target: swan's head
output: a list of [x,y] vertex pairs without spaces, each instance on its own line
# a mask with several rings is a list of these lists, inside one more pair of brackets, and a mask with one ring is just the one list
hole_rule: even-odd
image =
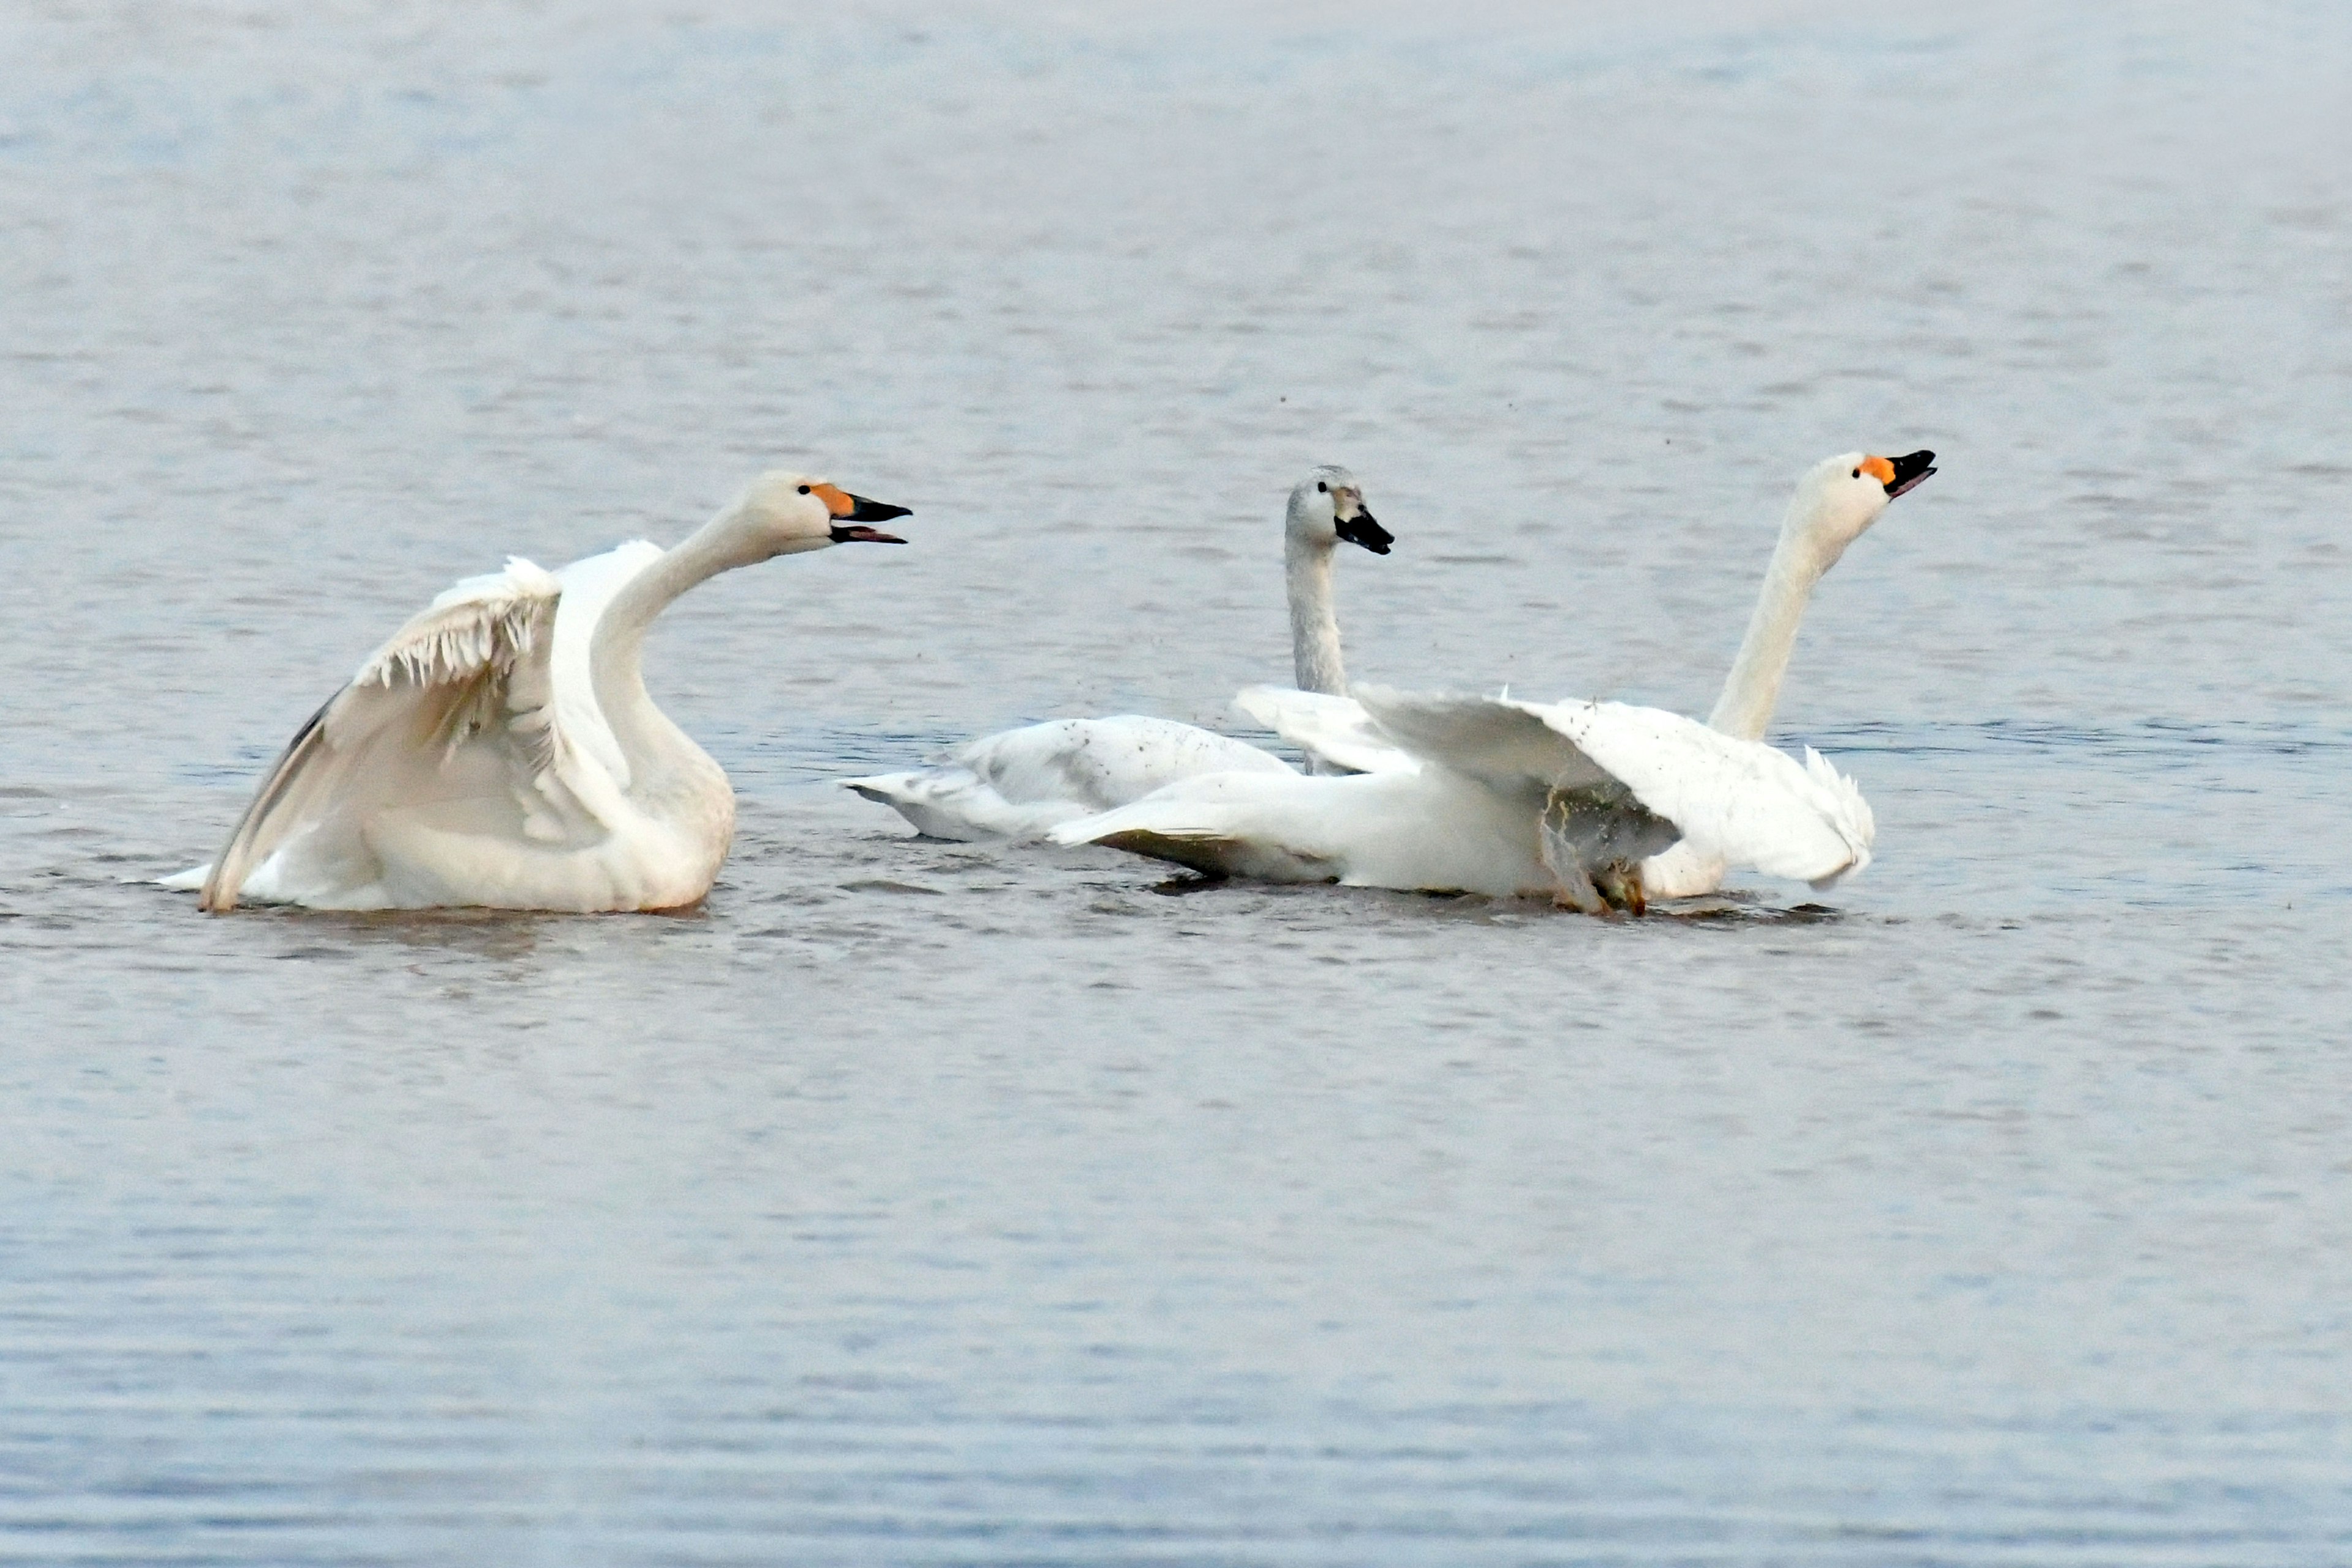
[[1380,525],[1365,505],[1360,484],[1349,471],[1338,466],[1326,465],[1317,468],[1295,487],[1290,498],[1286,521],[1287,537],[1293,543],[1329,551],[1342,539],[1377,554],[1389,554],[1394,537]]
[[904,540],[872,527],[874,523],[910,514],[910,509],[875,501],[845,491],[819,478],[778,469],[763,474],[748,488],[734,509],[742,523],[751,530],[766,554],[771,556],[814,550],[843,542],[905,543]]
[[1822,547],[1831,562],[1875,521],[1894,499],[1908,491],[1935,472],[1933,451],[1922,450],[1893,458],[1855,451],[1824,459],[1801,478],[1790,516],[1791,527],[1800,528]]

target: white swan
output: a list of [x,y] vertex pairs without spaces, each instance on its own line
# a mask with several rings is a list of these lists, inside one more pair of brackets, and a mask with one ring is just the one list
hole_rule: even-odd
[[798,474],[770,472],[673,550],[637,541],[551,573],[517,557],[499,572],[460,581],[400,629],[298,733],[255,796],[216,860],[165,884],[202,889],[201,907],[219,913],[245,900],[339,910],[476,906],[571,911],[670,909],[692,904],[707,893],[730,847],[735,812],[723,771],[655,706],[640,679],[642,647],[650,623],[680,594],[722,571],[846,542],[904,542],[869,525],[908,513]]
[[1712,728],[1662,710],[1614,703],[1537,704],[1497,699],[1424,697],[1366,688],[1354,701],[1283,693],[1253,708],[1289,733],[1313,738],[1367,770],[1356,777],[1319,779],[1226,773],[1179,783],[1126,808],[1062,826],[1050,836],[1060,843],[1100,843],[1219,873],[1417,889],[1457,889],[1499,895],[1546,893],[1577,909],[1643,908],[1654,871],[1681,874],[1660,852],[1680,847],[1708,888],[1733,864],[1825,886],[1867,864],[1875,825],[1857,789],[1809,749],[1803,764],[1759,743],[1811,584],[1895,498],[1927,477],[1932,453],[1892,459],[1853,453],[1821,463],[1801,480],[1759,607]]
[[1810,752],[1804,765],[1767,746],[1731,739],[1677,714],[1613,703],[1535,703],[1361,689],[1359,695],[1372,721],[1420,765],[1335,778],[1230,773],[1181,781],[1125,808],[1063,825],[1048,836],[1057,843],[1095,843],[1220,874],[1418,890],[1461,890],[1497,896],[1544,895],[1589,912],[1644,907],[1642,861],[1684,837],[1727,861],[1826,886],[1866,864],[1873,829],[1867,806],[1852,785]]
[[[1760,742],[1769,727],[1811,595],[1822,577],[1891,502],[1934,474],[1934,452],[1923,449],[1895,458],[1849,454],[1825,459],[1801,476],[1790,501],[1743,639],[1708,721],[1709,728],[1741,740]],[[1650,897],[1693,897],[1717,890],[1729,867],[1686,839],[1655,858],[1643,870]],[[1884,491],[1883,500],[1864,488],[1874,479]]]
[[[1036,838],[1056,824],[1128,804],[1179,779],[1219,772],[1294,773],[1285,761],[1247,743],[1196,726],[1159,718],[1128,715],[1108,718],[1052,721],[992,734],[967,742],[926,768],[844,781],[846,788],[894,808],[923,835],[945,839]],[[1294,487],[1286,510],[1285,566],[1293,638],[1295,679],[1307,691],[1343,695],[1347,687],[1331,588],[1334,552],[1342,540],[1386,555],[1394,539],[1364,507],[1361,486],[1348,469],[1324,465]]]

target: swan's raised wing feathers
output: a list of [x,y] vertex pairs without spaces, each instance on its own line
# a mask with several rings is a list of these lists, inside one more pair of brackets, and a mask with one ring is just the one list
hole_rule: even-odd
[[[501,572],[464,580],[447,590],[368,657],[349,684],[318,711],[293,739],[235,829],[203,888],[204,908],[232,909],[249,874],[301,833],[394,803],[422,801],[453,813],[502,793],[502,812],[535,841],[560,842],[594,829],[611,785],[595,768],[580,766],[560,720],[550,656],[562,586],[552,574],[517,557]],[[364,853],[356,842],[324,853]]]
[[1358,698],[1381,731],[1403,752],[1486,784],[1508,789],[1575,790],[1603,786],[1611,775],[1564,735],[1524,705],[1500,699],[1406,692],[1381,687],[1359,687]]
[[1411,768],[1414,761],[1377,727],[1360,702],[1355,699],[1265,685],[1245,688],[1234,700],[1243,712],[1309,753],[1341,769],[1360,773],[1378,773]]
[[1611,702],[1574,702],[1555,704],[1514,704],[1568,739],[1597,765],[1625,784],[1646,808],[1673,822],[1697,850],[1776,876],[1824,886],[1866,865],[1873,830],[1868,808],[1855,787],[1811,751],[1804,765],[1772,747],[1727,735],[1664,710]]
[[1502,790],[1539,785],[1546,791],[1589,795],[1621,786],[1648,812],[1671,823],[1696,851],[1779,876],[1824,886],[1867,865],[1874,824],[1857,787],[1811,752],[1802,764],[1771,747],[1729,736],[1667,710],[1612,702],[1529,703],[1512,700],[1408,694],[1380,688],[1359,688],[1359,697],[1380,729],[1408,752]]
[[471,679],[485,669],[508,672],[530,644],[533,622],[543,610],[550,617],[562,587],[555,575],[520,557],[510,557],[504,571],[464,579],[440,594],[366,659],[352,679],[352,685],[441,687]]

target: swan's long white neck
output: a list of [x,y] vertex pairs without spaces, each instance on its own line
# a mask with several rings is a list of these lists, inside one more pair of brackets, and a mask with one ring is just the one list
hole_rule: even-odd
[[1754,742],[1762,740],[1771,721],[1811,593],[1843,552],[1843,545],[1816,538],[1809,498],[1801,494],[1791,501],[1745,636],[1707,724],[1720,732]]
[[1286,580],[1294,645],[1294,678],[1298,689],[1345,697],[1348,688],[1332,596],[1333,546],[1303,539],[1294,531],[1285,535]]
[[744,521],[740,508],[730,507],[659,557],[617,592],[594,626],[591,646],[591,670],[597,702],[626,755],[644,756],[680,732],[649,699],[642,681],[642,655],[646,633],[658,616],[683,593],[720,573],[766,559],[772,552]]

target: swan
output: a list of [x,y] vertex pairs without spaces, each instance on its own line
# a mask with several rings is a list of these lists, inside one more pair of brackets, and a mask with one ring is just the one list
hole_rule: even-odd
[[1180,781],[1131,805],[1057,826],[1047,836],[1057,844],[1099,844],[1222,875],[1421,890],[1545,896],[1587,912],[1645,908],[1642,863],[1680,839],[1691,839],[1727,861],[1826,887],[1867,865],[1874,831],[1868,807],[1851,783],[1811,752],[1802,764],[1772,748],[1725,736],[1678,714],[1612,702],[1533,703],[1511,700],[1410,693],[1367,686],[1358,695],[1370,719],[1418,765],[1338,777],[1228,773]]
[[[1824,459],[1801,477],[1788,508],[1743,639],[1707,722],[1709,729],[1746,741],[1761,742],[1770,723],[1811,595],[1820,581],[1894,500],[1915,488],[1936,471],[1931,449],[1891,458],[1847,454]],[[1693,897],[1717,891],[1730,868],[1687,839],[1649,861],[1643,877],[1651,897]],[[1856,485],[1877,480],[1885,499],[1861,492],[1863,504],[1853,504]]]
[[[1295,773],[1284,760],[1248,743],[1192,725],[1150,716],[1051,721],[992,734],[967,742],[926,768],[843,781],[847,789],[895,809],[923,835],[946,840],[1034,839],[1056,824],[1125,805],[1179,779],[1220,772]],[[1344,467],[1318,466],[1292,489],[1285,513],[1285,565],[1297,683],[1307,691],[1341,696],[1347,685],[1331,587],[1334,552],[1341,540],[1384,556],[1394,540],[1365,507],[1360,482]],[[1324,766],[1310,746],[1310,766]]]
[[1314,739],[1364,770],[1351,777],[1307,778],[1229,773],[1181,781],[1129,806],[1055,827],[1055,842],[1101,844],[1220,874],[1507,896],[1542,893],[1580,910],[1643,910],[1649,897],[1708,890],[1735,864],[1826,887],[1868,865],[1875,824],[1859,789],[1808,747],[1802,763],[1760,742],[1811,584],[1892,501],[1933,473],[1931,452],[1893,459],[1853,452],[1822,461],[1801,479],[1746,641],[1709,725],[1662,710],[1612,702],[1540,703],[1361,689],[1354,700],[1279,692],[1253,710],[1282,720],[1284,732]]
[[241,900],[347,910],[467,906],[581,912],[687,907],[706,895],[730,846],[735,805],[725,773],[652,702],[640,679],[644,638],[654,619],[680,594],[723,571],[845,542],[905,542],[870,525],[910,511],[853,495],[814,477],[779,471],[764,474],[702,527],[669,551],[638,540],[551,573],[522,558],[448,588],[366,659],[350,682],[302,727],[264,782],[215,862],[166,880],[165,886],[201,888],[201,908],[225,913]]

